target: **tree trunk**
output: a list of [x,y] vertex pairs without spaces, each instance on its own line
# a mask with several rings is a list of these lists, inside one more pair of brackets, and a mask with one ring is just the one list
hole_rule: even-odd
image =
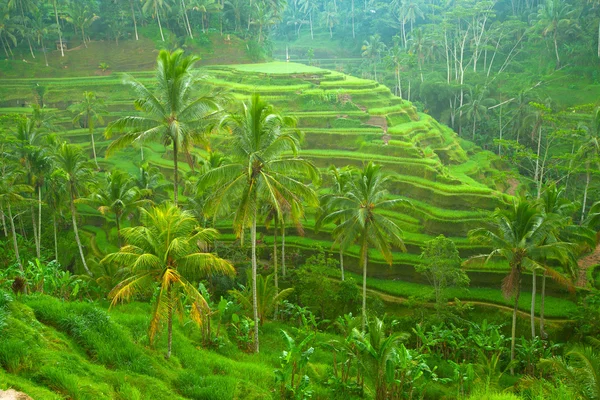
[[534,268],[532,272],[532,291],[531,310],[530,315],[531,329],[532,339],[534,339],[536,335],[535,332],[535,313],[536,291],[536,284],[537,272],[535,268]]
[[59,41],[61,53],[61,56],[64,57],[64,50],[63,46],[62,35],[59,20],[57,8],[57,0],[54,0],[53,3],[55,15],[56,23],[59,37]]
[[[90,130],[90,133],[92,148],[94,160],[96,167],[96,168],[99,172],[100,168],[99,165],[98,165],[96,152],[94,136],[93,129],[92,127]],[[94,126],[89,124],[89,120],[88,122],[88,126]]]
[[[273,249],[273,256],[274,276],[274,280],[276,295],[279,293],[278,278],[278,266],[277,243],[277,233],[278,229],[277,220],[277,215],[274,222],[274,231],[273,236],[274,240]],[[278,318],[277,317],[278,311],[278,306],[276,303],[274,314],[274,319]]]
[[32,228],[34,237],[34,241],[36,249],[36,256],[39,260],[40,256],[40,252],[38,236],[39,235],[36,220],[35,210],[33,206],[31,206],[30,209],[32,221]]
[[81,241],[79,235],[76,219],[76,211],[74,203],[73,194],[71,193],[70,205],[72,218],[73,228],[81,259],[85,270],[88,275],[93,276],[87,265],[83,251]]
[[0,218],[1,218],[4,235],[6,237],[8,237],[7,224],[6,226],[5,216],[3,208],[0,208]]
[[585,210],[587,201],[587,197],[590,181],[589,163],[586,163],[586,183],[584,191],[583,199],[581,216],[580,223],[583,223],[585,215]]
[[345,280],[344,267],[344,260],[343,251],[340,247],[339,254],[340,262],[341,276],[341,280],[343,281]]
[[156,15],[160,33],[161,34],[161,38],[163,42],[165,41],[164,37],[161,23],[160,18],[159,12],[158,8],[155,8]]
[[50,66],[49,65],[47,57],[47,51],[45,47],[45,45],[43,39],[41,39],[42,50],[44,55],[45,63],[46,67]]
[[134,29],[136,41],[139,40],[137,26],[137,24],[135,16],[135,12],[133,2],[133,0],[130,0],[130,4]]
[[282,236],[282,240],[281,259],[281,263],[282,275],[284,279],[286,276],[285,254],[285,222],[282,220],[281,232]]
[[313,24],[312,17],[312,9],[310,13],[309,14],[310,31],[311,33],[311,40],[314,40]]
[[187,13],[185,4],[185,0],[182,0],[182,8],[184,16],[184,22],[191,38],[193,39],[193,35],[191,26],[190,25]]
[[[351,7],[352,25],[352,30],[353,38],[356,38],[355,33],[355,21],[354,8],[355,10],[354,4],[354,0],[352,0],[351,3]],[[599,56],[600,54],[600,49],[599,51]]]
[[115,217],[117,232],[118,245],[120,249],[122,246],[120,232],[120,219],[121,217],[119,213],[116,213]]
[[13,244],[15,255],[16,260],[18,264],[20,270],[23,274],[24,271],[22,263],[19,252],[18,244],[16,236],[16,232],[11,207],[9,202],[7,205],[8,213],[8,217],[10,221]]
[[176,137],[173,141],[173,149],[174,155],[173,153],[174,158],[173,163],[174,161],[174,179],[173,183],[174,187],[174,203],[176,207],[178,204],[178,146],[177,139]]
[[81,30],[82,38],[83,43],[86,48],[88,47],[87,44],[85,36],[84,28],[85,27],[81,26]]
[[367,273],[368,253],[367,242],[366,238],[363,238],[362,252],[361,256],[362,256],[363,277],[362,298],[362,331],[364,334],[366,323],[367,318],[366,309],[366,295],[367,297],[366,288]]
[[53,215],[53,221],[54,239],[54,243],[55,261],[57,262],[59,261],[58,256],[58,249],[57,230],[57,226],[56,215]]
[[166,359],[170,359],[172,348],[172,325],[173,309],[172,290],[170,284],[167,288],[167,297],[168,305],[167,303],[168,319],[168,349]]
[[540,311],[540,337],[544,340],[547,336],[545,332],[544,321],[545,300],[545,296],[546,278],[547,277],[546,273],[545,269],[543,273],[542,284],[541,294]]
[[554,32],[554,38],[553,36],[554,42],[555,52],[557,61],[556,62],[556,69],[559,69],[561,65],[560,59],[558,51],[557,38],[557,29],[555,29]]
[[259,334],[258,330],[259,326],[258,311],[257,286],[257,270],[256,247],[256,222],[257,224],[256,209],[254,212],[251,229],[252,255],[252,295],[253,309],[254,331],[254,352],[257,353],[259,352]]
[[[518,303],[520,295],[521,275],[519,271],[519,276],[517,280],[517,284],[514,302],[512,321],[511,338],[511,362],[513,362],[515,358],[516,331],[517,315],[518,307]],[[510,371],[512,376],[514,374],[514,368],[515,367],[511,366]]]

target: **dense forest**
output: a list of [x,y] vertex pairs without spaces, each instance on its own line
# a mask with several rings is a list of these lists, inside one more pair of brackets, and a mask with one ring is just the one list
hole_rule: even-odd
[[548,399],[600,399],[600,247],[596,247],[600,222],[600,81],[600,1],[259,0],[0,0],[0,243],[0,398],[77,399]]

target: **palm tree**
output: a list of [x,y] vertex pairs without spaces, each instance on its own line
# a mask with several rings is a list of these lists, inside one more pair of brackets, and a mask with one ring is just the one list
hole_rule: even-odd
[[71,23],[75,28],[75,33],[78,27],[81,32],[83,45],[87,48],[87,41],[85,33],[85,28],[90,26],[94,21],[100,18],[98,15],[94,14],[90,8],[89,4],[85,4],[84,2],[72,2],[69,6],[66,17],[66,21]]
[[158,284],[160,288],[154,308],[149,331],[151,344],[166,314],[168,330],[168,343],[167,358],[171,356],[172,340],[172,327],[173,311],[181,313],[183,297],[187,297],[192,303],[192,317],[197,316],[197,312],[206,302],[202,295],[190,281],[215,273],[233,276],[236,272],[230,263],[204,250],[207,243],[211,242],[217,235],[216,230],[199,228],[197,222],[189,211],[183,211],[171,203],[166,203],[148,210],[142,210],[144,225],[130,228],[123,228],[122,234],[127,244],[117,252],[108,255],[100,262],[105,263],[113,262],[124,266],[130,275],[112,289],[108,297],[112,299],[111,306],[123,301],[127,301],[140,292],[151,290]]
[[541,359],[540,366],[545,369],[553,371],[580,399],[591,400],[595,400],[600,399],[600,353],[597,347],[584,346],[579,345],[572,348],[562,357],[555,357],[548,359]]
[[460,109],[465,111],[466,118],[472,120],[472,137],[475,141],[475,137],[477,124],[480,120],[487,118],[488,111],[490,106],[494,105],[495,100],[491,98],[485,98],[486,92],[486,87],[480,90],[477,86],[474,91],[470,91],[470,102],[463,105]]
[[9,168],[5,168],[0,178],[0,204],[7,207],[8,214],[7,216],[10,223],[13,246],[17,263],[21,272],[23,272],[23,264],[20,256],[14,221],[14,217],[12,211],[12,206],[19,203],[25,202],[27,200],[21,195],[24,193],[33,192],[33,188],[28,185],[20,183],[21,175],[20,173],[9,166]]
[[185,57],[181,49],[171,53],[162,49],[158,57],[156,74],[157,88],[155,93],[130,76],[125,80],[139,96],[134,105],[145,115],[123,117],[112,123],[107,128],[105,134],[109,139],[115,130],[126,130],[127,132],[110,144],[106,152],[106,156],[133,143],[141,144],[147,141],[161,142],[166,146],[173,145],[174,187],[174,203],[178,204],[178,160],[180,152],[184,153],[190,163],[191,161],[191,150],[194,144],[201,142],[205,133],[209,128],[209,124],[220,111],[220,107],[217,102],[220,98],[209,95],[199,96],[196,90],[199,77],[193,73],[192,68],[199,58],[191,56]]
[[55,174],[62,176],[65,181],[68,190],[70,210],[75,237],[84,269],[91,277],[92,274],[88,267],[84,254],[77,225],[77,213],[75,205],[76,199],[80,197],[87,191],[92,175],[92,171],[89,166],[87,158],[78,146],[66,143],[59,144],[59,146],[54,157],[57,170]]
[[374,77],[377,82],[377,64],[380,58],[381,52],[385,50],[385,44],[381,40],[380,34],[376,34],[369,37],[369,41],[365,40],[361,49],[362,51],[362,56],[370,60],[373,66],[374,70]]
[[252,255],[252,273],[253,307],[255,327],[254,338],[254,351],[259,352],[258,327],[259,323],[256,290],[257,259],[256,254],[256,227],[260,206],[265,203],[269,204],[275,209],[278,216],[282,215],[284,209],[294,202],[300,204],[304,201],[311,205],[317,205],[318,201],[313,190],[298,179],[308,177],[314,181],[318,179],[318,171],[310,162],[297,157],[301,135],[300,131],[285,129],[293,126],[295,121],[276,113],[272,107],[260,99],[259,94],[253,94],[250,104],[244,103],[242,112],[232,115],[224,122],[232,132],[231,158],[233,163],[221,166],[205,173],[199,180],[199,191],[210,187],[206,204],[205,213],[217,217],[234,210],[234,228],[243,241],[243,232],[249,225],[251,229]]
[[69,109],[74,115],[73,120],[73,124],[87,128],[90,135],[94,160],[97,169],[100,169],[98,165],[94,137],[94,130],[96,122],[103,124],[102,114],[106,113],[106,108],[103,100],[97,97],[94,92],[84,91],[83,96],[84,97],[83,101],[76,103],[70,106]]
[[56,24],[56,28],[58,33],[60,46],[61,54],[62,57],[64,57],[64,48],[62,38],[62,33],[60,23],[59,21],[58,6],[57,4],[58,0],[48,0],[52,3],[54,10]]
[[572,12],[572,6],[569,4],[560,0],[547,0],[539,7],[538,14],[538,23],[542,28],[542,32],[543,36],[552,35],[556,59],[556,69],[560,69],[561,63],[558,48],[558,35],[560,26],[569,23]]
[[68,201],[68,191],[61,176],[57,175],[51,175],[47,182],[48,187],[45,198],[48,208],[52,214],[53,224],[54,252],[55,261],[59,262],[58,237],[58,222],[64,218],[64,213],[65,205]]
[[143,0],[143,4],[142,9],[143,13],[147,13],[150,9],[152,13],[152,17],[156,17],[160,32],[161,38],[163,42],[165,41],[160,18],[160,14],[164,8],[170,9],[169,5],[163,0]]
[[[492,247],[492,251],[487,255],[475,256],[470,260],[483,259],[487,262],[494,257],[502,257],[508,261],[510,268],[510,273],[504,279],[502,283],[502,291],[505,297],[514,296],[514,302],[512,320],[511,347],[511,363],[515,356],[516,330],[516,320],[521,287],[522,274],[524,269],[528,269],[534,273],[539,270],[545,270],[546,260],[554,259],[564,262],[567,256],[566,251],[569,247],[566,243],[548,240],[556,228],[556,221],[545,217],[536,205],[524,199],[519,199],[514,201],[511,207],[507,210],[497,210],[493,217],[494,222],[491,228],[479,228],[469,232],[470,241]],[[532,303],[535,298],[535,279],[532,291]]]
[[98,209],[102,214],[111,213],[115,214],[115,220],[117,231],[117,236],[119,247],[121,247],[121,218],[133,213],[148,201],[141,199],[141,194],[132,177],[128,174],[119,170],[114,170],[106,175],[106,179],[105,184],[101,185],[98,191],[91,196],[91,202],[98,205]]
[[586,181],[583,198],[580,223],[584,221],[589,187],[591,175],[591,169],[590,164],[595,164],[597,169],[600,164],[600,107],[598,107],[594,110],[592,119],[589,124],[580,124],[579,128],[583,130],[584,134],[581,145],[578,152],[579,159],[583,160],[585,165]]
[[[344,195],[349,184],[353,178],[353,174],[354,170],[348,167],[340,169],[332,165],[328,168],[332,181],[331,192],[322,196],[320,200],[321,204],[321,214],[316,223],[316,228],[320,229],[323,219],[332,212],[335,211],[332,206],[333,201],[336,197]],[[339,252],[341,276],[341,280],[345,281],[344,266],[344,260],[343,249],[339,246]]]
[[358,242],[360,249],[359,255],[363,273],[362,328],[364,332],[367,317],[366,308],[366,285],[369,247],[374,247],[391,266],[393,261],[392,246],[398,246],[405,252],[401,229],[388,217],[381,212],[392,208],[399,203],[405,201],[398,199],[389,199],[388,193],[385,187],[389,177],[382,173],[380,166],[369,161],[348,185],[344,194],[335,197],[330,201],[331,212],[323,218],[323,223],[339,221],[339,223],[333,231],[336,243],[344,251],[353,243]]

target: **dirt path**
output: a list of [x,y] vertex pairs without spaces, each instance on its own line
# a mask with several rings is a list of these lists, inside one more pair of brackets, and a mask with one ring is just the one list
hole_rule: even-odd
[[[385,116],[371,116],[370,119],[364,124],[368,125],[380,127],[383,131],[385,135],[388,131],[388,125],[387,120]],[[354,105],[364,112],[368,112],[367,108],[359,104],[353,103]]]
[[506,193],[512,196],[516,195],[516,191],[520,183],[517,179],[513,178],[509,178],[507,182],[509,186],[508,187],[506,191]]
[[586,287],[588,282],[587,281],[587,270],[591,267],[595,265],[600,264],[600,243],[594,250],[593,252],[584,257],[579,259],[578,262],[579,272],[578,277],[577,286],[582,287]]
[[7,391],[0,390],[0,400],[33,400],[33,399],[24,393],[20,392],[18,392],[12,389],[8,389]]

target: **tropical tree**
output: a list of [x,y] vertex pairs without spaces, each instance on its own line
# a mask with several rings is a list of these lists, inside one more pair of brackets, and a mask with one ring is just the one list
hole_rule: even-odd
[[572,7],[569,3],[559,0],[546,0],[539,7],[537,15],[538,19],[537,23],[542,29],[543,36],[551,36],[553,41],[556,59],[556,69],[560,69],[561,63],[558,46],[558,36],[560,28],[566,24],[570,23],[570,17],[573,12]]
[[31,186],[20,183],[21,175],[16,169],[9,166],[9,168],[4,168],[2,175],[0,177],[0,205],[7,208],[7,215],[10,225],[14,252],[17,263],[21,272],[23,272],[23,264],[20,256],[14,221],[15,216],[14,216],[12,211],[14,206],[20,203],[24,203],[28,200],[22,196],[24,193],[33,192],[33,188]]
[[52,3],[54,11],[56,23],[56,28],[58,33],[59,39],[60,48],[61,52],[61,56],[64,57],[64,47],[62,39],[62,32],[59,20],[58,6],[57,5],[58,0],[48,0]]
[[385,49],[385,44],[381,40],[380,34],[376,34],[369,37],[369,40],[365,40],[361,49],[363,57],[369,59],[374,69],[374,77],[377,82],[377,65],[380,59],[381,54]]
[[152,17],[157,19],[157,21],[162,41],[164,42],[165,40],[164,36],[161,22],[160,15],[164,8],[170,9],[169,4],[164,0],[143,0],[142,12],[147,13],[151,10]]
[[94,13],[91,9],[90,4],[82,1],[78,1],[70,3],[65,20],[70,23],[75,27],[75,32],[78,27],[81,32],[83,44],[87,49],[87,40],[85,32],[85,29],[91,25],[94,21],[100,18],[99,16]]
[[75,205],[77,199],[84,196],[89,187],[88,186],[92,178],[92,171],[89,165],[87,158],[78,146],[66,143],[62,143],[58,147],[54,156],[55,165],[57,169],[53,174],[62,177],[67,187],[69,199],[70,210],[75,237],[78,247],[83,266],[88,275],[92,276],[92,273],[88,267],[79,234],[77,223],[77,211]]
[[592,120],[587,124],[579,124],[579,128],[585,133],[581,139],[581,145],[577,154],[579,159],[584,163],[586,179],[582,203],[581,217],[580,222],[584,221],[591,175],[594,171],[592,170],[591,165],[595,165],[596,169],[600,166],[600,107],[597,107],[593,112]]
[[541,359],[540,366],[547,371],[551,371],[567,385],[580,399],[591,400],[595,400],[600,399],[600,354],[597,347],[578,345],[567,351],[563,357],[556,356],[549,359]]
[[119,247],[121,247],[121,223],[122,217],[133,213],[140,207],[149,201],[141,199],[141,192],[135,185],[133,178],[128,174],[119,170],[114,170],[106,175],[106,180],[99,185],[99,190],[92,194],[91,203],[98,205],[98,210],[104,215],[108,213],[114,213]]
[[174,311],[181,313],[184,296],[192,303],[191,317],[197,320],[201,309],[206,301],[195,285],[189,280],[196,280],[210,274],[220,274],[232,276],[236,273],[233,266],[227,261],[205,251],[206,246],[217,236],[216,230],[199,228],[197,222],[189,211],[183,211],[171,203],[166,203],[148,210],[142,209],[144,226],[124,228],[122,234],[127,244],[117,252],[108,255],[100,262],[105,263],[114,263],[124,266],[129,276],[112,289],[109,295],[112,307],[119,302],[127,301],[140,292],[151,290],[158,284],[160,290],[155,302],[149,330],[151,344],[164,319],[166,318],[168,333],[167,359],[171,357],[172,343],[172,323]]
[[192,68],[199,58],[191,56],[185,57],[181,49],[171,53],[163,49],[158,56],[156,74],[156,89],[155,93],[134,78],[128,77],[125,82],[132,87],[138,96],[135,106],[144,115],[129,116],[118,119],[107,127],[105,134],[109,139],[115,131],[123,130],[127,132],[110,144],[106,152],[107,156],[133,143],[141,144],[147,141],[156,141],[168,146],[173,145],[174,189],[174,203],[178,204],[178,182],[179,178],[178,163],[180,152],[191,162],[190,152],[194,144],[201,142],[211,123],[221,110],[217,102],[222,99],[209,95],[199,95],[196,91],[200,77],[192,72]]
[[302,136],[300,132],[291,128],[294,124],[294,120],[276,113],[272,106],[261,100],[259,95],[255,93],[249,103],[244,103],[242,111],[227,118],[223,123],[232,131],[231,163],[213,169],[203,174],[199,180],[199,191],[211,188],[206,202],[205,213],[216,218],[234,211],[233,222],[236,233],[243,238],[243,232],[249,226],[251,230],[252,258],[252,282],[254,325],[254,351],[259,352],[257,286],[256,229],[260,204],[269,204],[275,209],[278,216],[282,215],[284,208],[295,202],[299,204],[303,202],[316,206],[318,201],[313,190],[302,182],[302,178],[318,179],[318,171],[310,162],[298,157],[299,143]]
[[73,124],[87,128],[90,135],[94,161],[98,170],[100,169],[98,165],[97,158],[94,136],[94,131],[96,122],[102,124],[104,123],[102,116],[107,111],[103,100],[97,97],[94,92],[86,91],[82,94],[84,98],[82,102],[75,103],[68,108],[73,114]]
[[568,255],[568,244],[561,242],[548,240],[556,228],[556,221],[546,218],[536,205],[524,199],[516,199],[508,210],[498,210],[494,213],[492,226],[488,228],[479,228],[469,232],[470,241],[492,247],[492,251],[488,255],[476,256],[470,260],[482,260],[486,262],[495,257],[502,257],[508,261],[510,268],[510,272],[502,282],[502,291],[505,297],[514,296],[511,338],[511,363],[515,357],[516,328],[518,305],[520,296],[522,275],[524,270],[531,270],[534,276],[532,292],[532,302],[535,298],[535,272],[545,269],[545,262],[552,259],[564,262]]
[[356,241],[360,247],[359,258],[363,272],[362,327],[364,331],[367,318],[366,307],[366,284],[369,247],[374,247],[391,266],[393,260],[392,246],[397,246],[405,252],[401,229],[389,218],[383,212],[392,208],[405,200],[397,199],[390,199],[385,188],[389,176],[383,174],[379,165],[369,162],[363,168],[348,185],[346,191],[343,195],[335,196],[331,201],[331,212],[323,218],[323,223],[340,221],[333,231],[334,243],[344,251]]

